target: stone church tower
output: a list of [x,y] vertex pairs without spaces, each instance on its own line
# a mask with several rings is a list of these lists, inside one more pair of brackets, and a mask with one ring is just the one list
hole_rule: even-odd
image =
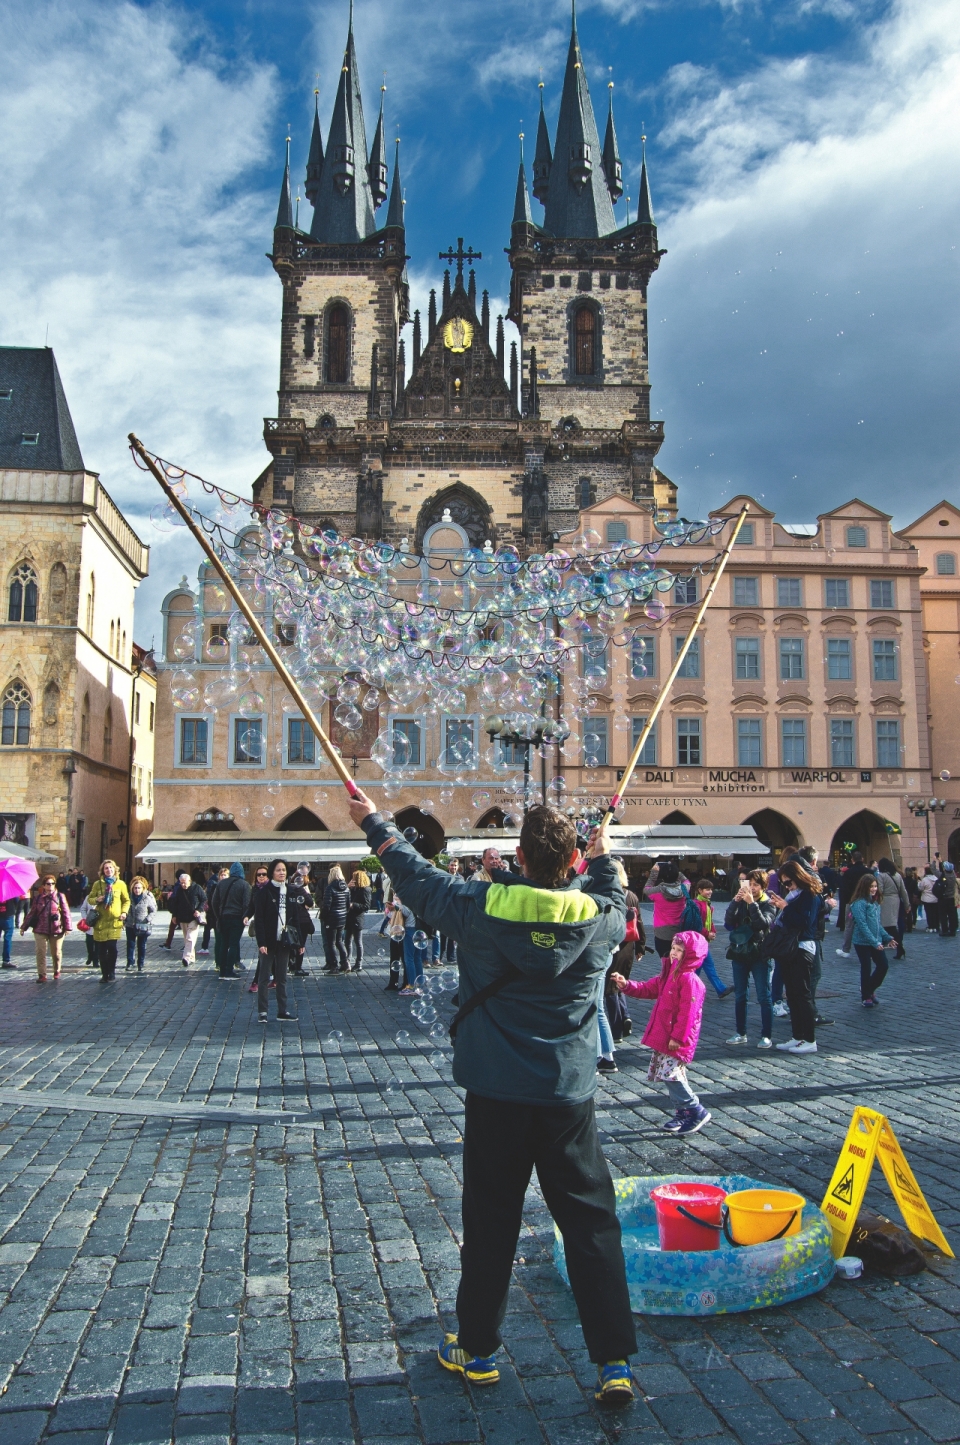
[[441,257],[449,262],[439,306],[432,292],[427,320],[414,316],[409,379],[403,329],[410,319],[398,146],[389,186],[382,106],[368,152],[352,18],[325,150],[316,114],[305,182],[314,217],[309,232],[295,226],[287,155],[271,259],[284,287],[278,416],[265,422],[265,442],[274,459],[255,486],[255,497],[337,530],[421,548],[430,530],[445,522],[443,546],[513,543],[528,551],[547,548],[555,536],[577,530],[581,510],[614,493],[673,513],[677,490],[653,463],[664,436],[662,422],[650,421],[646,289],[660,258],[644,159],[637,221],[618,227],[613,210],[623,191],[612,103],[601,149],[574,20],[556,134],[552,147],[542,105],[533,174],[533,194],[544,206],[543,223],[535,223],[522,158],[509,249],[512,278],[509,316],[521,332],[521,349],[506,356],[502,318],[492,327],[487,294],[478,305],[472,252],[461,244]]

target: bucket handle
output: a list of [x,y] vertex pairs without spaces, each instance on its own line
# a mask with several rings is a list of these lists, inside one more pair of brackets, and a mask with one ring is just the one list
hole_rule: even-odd
[[[725,1203],[722,1207],[722,1230],[727,1241],[733,1248],[748,1247],[733,1239],[729,1224],[729,1209]],[[797,1217],[798,1211],[794,1210],[787,1222],[777,1233],[763,1243],[769,1243],[777,1241],[785,1236]]]
[[716,1225],[703,1220],[689,1211],[680,1204],[676,1204],[675,1206],[678,1213],[682,1215],[687,1219],[705,1228],[719,1232],[722,1225]]

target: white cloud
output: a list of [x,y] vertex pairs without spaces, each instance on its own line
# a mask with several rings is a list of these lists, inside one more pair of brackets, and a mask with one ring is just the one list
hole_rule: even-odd
[[769,62],[735,85],[685,66],[668,77],[674,115],[663,141],[686,149],[687,194],[659,216],[661,241],[670,252],[650,286],[654,406],[666,419],[668,440],[660,461],[682,486],[683,503],[693,511],[715,504],[731,486],[750,488],[797,520],[856,492],[905,521],[946,491],[956,477],[958,426],[954,392],[960,345],[956,239],[960,224],[960,199],[952,182],[960,161],[960,34],[954,0],[902,0],[866,34],[860,56],[846,61],[820,57]]
[[271,153],[282,158],[282,133],[267,134],[276,95],[272,70],[252,63],[225,69],[200,29],[181,13],[94,0],[78,10],[58,3],[0,8],[0,189],[0,342],[9,345],[43,345],[49,328],[87,466],[101,472],[105,484],[156,551],[138,613],[150,612],[185,564],[144,522],[155,496],[126,453],[126,433],[135,429],[150,447],[244,491],[267,460],[257,421],[270,406],[278,375],[280,287],[262,257],[273,220],[268,203],[246,184],[247,172]]

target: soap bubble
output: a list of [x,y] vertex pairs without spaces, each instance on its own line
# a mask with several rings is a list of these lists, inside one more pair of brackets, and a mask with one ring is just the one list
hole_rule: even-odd
[[328,792],[325,790],[317,790],[313,796],[313,801],[319,806],[324,806],[328,804],[330,800]]
[[219,634],[215,634],[208,639],[205,651],[208,660],[212,663],[221,665],[229,661],[229,643],[226,637]]
[[448,1055],[439,1049],[430,1054],[429,1059],[430,1064],[438,1071],[443,1069],[448,1062]]
[[267,804],[262,807],[261,812],[262,817],[266,820],[274,819],[275,815],[275,808],[271,805]]
[[440,976],[444,991],[453,991],[459,986],[459,972],[457,968],[451,967],[445,967],[440,972]]
[[413,827],[408,827],[403,830],[403,838],[409,843],[413,845],[419,840],[419,833],[417,829]]
[[273,796],[277,796],[281,794],[282,788],[281,782],[277,779],[271,777],[266,786],[267,793]]
[[428,816],[434,816],[436,809],[436,802],[431,798],[421,799],[418,805],[420,812]]
[[939,774],[940,781],[946,781],[950,780],[951,776],[950,771],[946,769],[942,769]]
[[429,942],[428,936],[425,931],[418,929],[413,933],[413,942],[414,946],[421,949],[426,948]]
[[327,1036],[327,1042],[334,1046],[339,1046],[340,1043],[343,1037],[342,1030],[334,1029],[329,1032]]
[[400,1030],[395,1036],[395,1043],[402,1049],[407,1048],[411,1042],[410,1034],[404,1030]]
[[478,810],[483,809],[489,806],[491,799],[491,794],[487,790],[479,789],[472,794],[472,805]]
[[359,682],[353,679],[344,679],[339,684],[336,691],[336,695],[339,701],[343,702],[352,703],[356,702],[360,696],[361,690],[361,686]]

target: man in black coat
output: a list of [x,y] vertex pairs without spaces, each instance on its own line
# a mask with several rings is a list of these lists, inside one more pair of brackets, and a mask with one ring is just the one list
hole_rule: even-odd
[[295,878],[288,885],[286,865],[282,860],[274,860],[268,867],[269,880],[266,886],[255,891],[253,898],[255,931],[261,963],[258,973],[258,1016],[261,1023],[268,1023],[269,982],[272,970],[276,988],[278,1020],[291,1020],[296,1017],[288,1012],[286,986],[291,957],[295,956],[313,927],[309,914],[310,896]]
[[862,855],[858,850],[851,855],[850,864],[842,870],[838,889],[839,909],[837,927],[843,929],[845,925],[845,912],[860,879],[870,871],[864,863]]
[[202,886],[193,882],[189,873],[185,870],[179,874],[177,883],[170,896],[170,907],[173,923],[181,928],[184,940],[184,951],[181,961],[184,968],[195,961],[195,945],[201,919],[206,902],[205,892]]

